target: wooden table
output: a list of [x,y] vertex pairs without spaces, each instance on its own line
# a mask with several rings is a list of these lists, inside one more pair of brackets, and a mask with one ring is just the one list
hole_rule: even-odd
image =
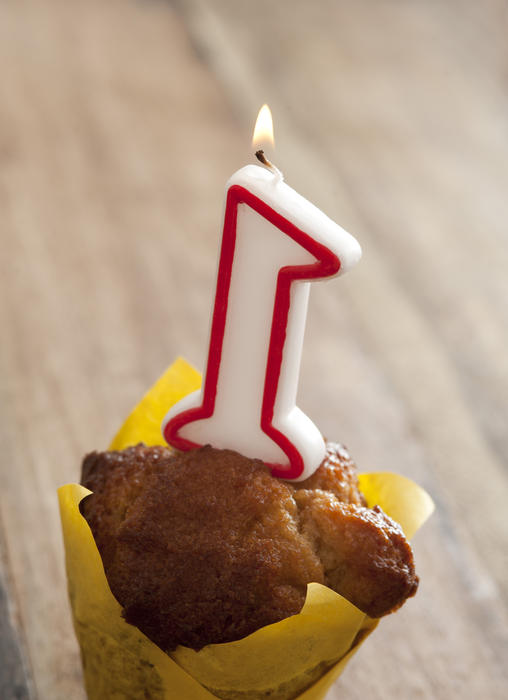
[[313,288],[298,401],[327,435],[347,444],[363,470],[391,469],[421,482],[434,496],[438,510],[413,543],[422,585],[416,598],[382,623],[329,694],[329,698],[505,698],[507,691],[508,422],[508,193],[507,0],[475,0],[277,2],[122,0],[8,0],[0,4],[0,329],[2,480],[0,494],[0,698],[83,699],[79,658],[67,604],[56,487],[78,478],[81,455],[105,447],[121,421],[148,386],[178,353],[202,367],[225,180],[250,159],[250,135],[257,108],[267,100],[276,120],[277,160],[288,182],[358,237],[364,249],[364,261],[346,278]]

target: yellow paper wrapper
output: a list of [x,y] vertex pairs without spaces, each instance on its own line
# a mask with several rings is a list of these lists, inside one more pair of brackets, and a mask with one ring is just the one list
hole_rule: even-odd
[[[377,624],[344,598],[321,584],[309,584],[305,603],[300,613],[259,630],[239,641],[207,646],[198,652],[179,646],[170,656],[164,653],[136,628],[126,623],[121,616],[121,608],[109,589],[101,559],[88,524],[79,512],[79,503],[90,492],[82,486],[70,484],[58,490],[64,538],[69,591],[76,633],[80,643],[88,700],[210,700],[217,697],[229,700],[293,700],[320,700],[343,670],[347,662]],[[187,394],[199,388],[201,380],[199,373],[182,359],[178,359],[149,391],[127,419],[113,441],[110,449],[122,449],[142,441],[149,445],[164,444],[160,430],[162,420],[171,405]],[[432,500],[421,488],[406,478],[390,473],[360,474],[360,485],[370,507],[377,504],[400,524],[409,538],[433,512]]]

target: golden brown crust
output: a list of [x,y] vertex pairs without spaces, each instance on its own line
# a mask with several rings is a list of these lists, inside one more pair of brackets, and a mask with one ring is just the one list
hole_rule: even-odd
[[330,492],[340,501],[360,505],[366,505],[363,495],[359,489],[356,466],[345,447],[339,443],[327,442],[326,447],[326,453],[325,458],[319,468],[306,480],[299,482],[293,482],[292,486],[296,489],[318,489]]
[[416,593],[418,582],[414,569],[412,550],[399,525],[392,520],[377,506],[373,509],[350,503],[342,503],[325,491],[309,491],[301,490],[295,496],[300,512],[302,532],[314,543],[314,548],[324,567],[326,585],[338,592],[371,617],[377,618],[395,610],[409,597]]
[[[170,649],[179,644],[197,648],[211,641],[222,642],[240,638],[260,627],[297,612],[304,602],[307,580],[323,581],[322,567],[310,544],[297,530],[297,508],[290,491],[284,483],[275,479],[261,462],[249,460],[233,452],[213,450],[209,448],[173,455],[168,452],[155,464],[150,458],[151,448],[137,448],[133,451],[107,458],[107,468],[115,473],[114,480],[121,485],[119,495],[109,489],[105,497],[96,490],[96,480],[90,476],[83,483],[97,492],[84,503],[83,512],[88,519],[102,555],[111,589],[124,608],[125,618],[137,626],[163,649]],[[124,480],[132,476],[134,460],[139,467],[140,484],[133,501],[126,508]],[[99,528],[105,517],[113,524],[116,546],[107,545]],[[143,453],[149,466],[145,470],[140,460]],[[119,512],[126,515],[120,523],[117,518]]]
[[166,448],[137,445],[121,452],[91,453],[83,462],[83,484],[94,492],[81,505],[96,540],[111,589],[123,607],[125,618],[166,651],[180,644],[197,649],[206,644],[232,641],[299,611],[304,603],[307,582],[327,583],[373,617],[386,614],[415,592],[417,583],[410,548],[399,527],[378,509],[368,510],[359,491],[353,464],[343,447],[330,445],[324,463],[311,478],[297,484],[276,480],[262,462],[245,458],[235,452],[207,447],[179,454]]

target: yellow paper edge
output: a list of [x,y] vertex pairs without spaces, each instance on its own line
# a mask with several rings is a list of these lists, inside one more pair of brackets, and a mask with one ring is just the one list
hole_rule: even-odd
[[[297,697],[303,700],[321,700],[329,687],[341,673],[347,662],[377,623],[366,616],[341,596],[319,584],[309,584],[305,605],[299,614],[264,628],[241,640],[227,644],[209,646],[198,652],[180,647],[173,654],[179,665],[136,629],[121,619],[121,608],[109,589],[99,554],[89,527],[79,511],[79,501],[89,492],[81,486],[72,484],[59,489],[59,495],[65,543],[70,595],[75,617],[76,631],[83,636],[83,628],[80,617],[109,630],[109,637],[133,654],[133,658],[143,658],[157,670],[163,689],[160,700],[206,700],[215,697],[194,679],[198,677],[207,687],[216,688],[219,680],[222,688],[234,689],[242,680],[224,672],[224,663],[233,670],[242,669],[243,680],[254,658],[257,669],[250,668],[251,681],[260,691],[267,686],[267,666],[271,664],[280,686],[292,675],[308,631],[312,642],[323,625],[332,626],[325,638],[333,637],[334,609],[340,611],[335,653],[329,646],[324,655],[305,652],[306,673],[315,658],[335,665]],[[129,416],[111,444],[110,449],[121,449],[142,441],[150,445],[165,444],[159,427],[171,405],[198,388],[201,382],[200,374],[182,358],[177,359],[147,393]],[[360,486],[370,506],[377,504],[399,523],[410,537],[433,511],[432,501],[423,489],[404,477],[386,472],[360,475]],[[291,649],[279,649],[282,637],[296,642]],[[363,636],[360,643],[350,646],[360,630]],[[81,598],[76,588],[84,581],[81,590],[90,592]],[[260,667],[264,669],[262,682],[257,681]],[[188,669],[194,678],[183,670],[179,664]]]

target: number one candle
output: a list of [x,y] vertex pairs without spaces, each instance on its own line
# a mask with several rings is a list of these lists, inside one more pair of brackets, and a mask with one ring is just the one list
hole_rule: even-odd
[[202,389],[186,397],[172,408],[163,422],[163,434],[168,443],[179,449],[186,450],[209,444],[216,448],[235,450],[246,456],[263,460],[277,477],[298,480],[306,478],[316,470],[325,456],[325,441],[314,423],[295,405],[310,283],[344,273],[361,258],[361,248],[356,240],[313,205],[284,183],[281,173],[258,152],[258,157],[266,166],[249,165],[236,172],[227,183],[223,233],[218,265],[215,301],[212,314],[207,364]]

